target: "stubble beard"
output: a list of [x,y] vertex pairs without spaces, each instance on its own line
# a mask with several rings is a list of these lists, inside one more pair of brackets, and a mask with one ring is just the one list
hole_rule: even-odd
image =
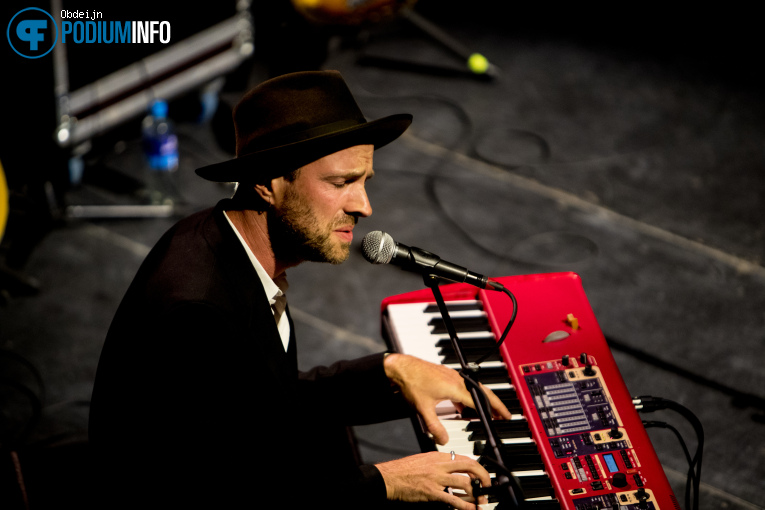
[[284,204],[281,211],[269,210],[267,215],[269,235],[276,259],[292,264],[308,261],[339,264],[348,259],[350,252],[350,243],[339,241],[333,238],[333,231],[339,227],[356,224],[357,220],[354,216],[342,214],[333,220],[330,225],[322,228],[312,209],[298,194],[289,189],[285,193]]

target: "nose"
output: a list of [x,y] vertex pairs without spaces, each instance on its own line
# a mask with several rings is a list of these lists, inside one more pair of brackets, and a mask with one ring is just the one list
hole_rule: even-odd
[[372,213],[372,207],[365,189],[362,185],[356,190],[351,201],[348,213],[358,217],[369,217]]

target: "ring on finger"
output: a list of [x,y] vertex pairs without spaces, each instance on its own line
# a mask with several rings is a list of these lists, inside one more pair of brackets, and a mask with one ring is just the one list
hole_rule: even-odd
[[452,462],[454,459],[455,461],[455,452],[453,451],[450,452]]

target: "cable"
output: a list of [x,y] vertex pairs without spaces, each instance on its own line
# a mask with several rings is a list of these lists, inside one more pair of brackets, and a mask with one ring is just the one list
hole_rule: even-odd
[[[688,409],[680,404],[673,401],[657,397],[647,396],[640,396],[638,397],[633,397],[633,403],[638,411],[642,413],[668,409],[676,412],[685,418],[693,427],[697,437],[697,445],[696,452],[689,465],[689,478],[691,479],[693,488],[692,507],[694,510],[698,510],[699,500],[699,493],[704,437],[703,426],[698,418]],[[691,508],[688,499],[690,499],[688,486],[686,486],[686,507]]]
[[689,466],[685,490],[685,508],[689,509],[691,508],[690,497],[690,489],[695,483],[696,477],[692,458],[685,442],[677,429],[667,423],[658,421],[645,421],[644,419],[643,424],[645,428],[665,428],[671,430],[677,438],[682,448]]
[[510,298],[513,304],[513,312],[500,338],[491,351],[487,353],[476,361],[477,366],[478,365],[487,359],[493,352],[498,351],[505,340],[516,318],[518,309],[517,300],[511,291],[496,281],[490,281],[490,285],[496,289],[506,293]]

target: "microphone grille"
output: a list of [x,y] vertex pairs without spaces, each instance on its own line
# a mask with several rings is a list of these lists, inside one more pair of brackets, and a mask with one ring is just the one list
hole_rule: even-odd
[[366,260],[374,264],[386,264],[391,261],[395,252],[396,243],[390,235],[381,231],[372,231],[365,235],[362,241],[362,251]]

